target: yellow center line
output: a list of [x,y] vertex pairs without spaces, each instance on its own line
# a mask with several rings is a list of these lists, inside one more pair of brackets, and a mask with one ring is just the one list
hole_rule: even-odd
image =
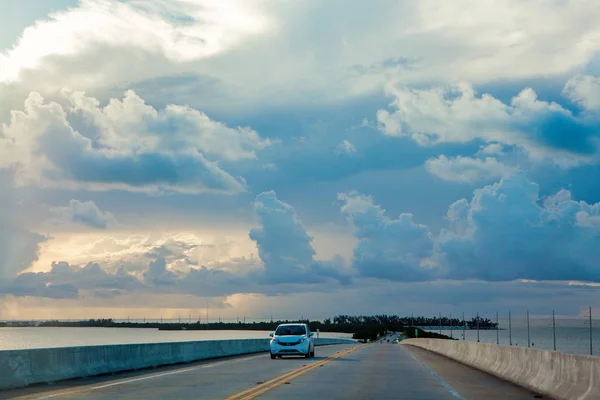
[[282,385],[283,384],[304,374],[312,370],[322,366],[334,360],[345,356],[367,345],[361,345],[337,353],[324,359],[324,360],[310,364],[287,373],[251,388],[226,398],[225,400],[249,400],[254,399],[259,396]]

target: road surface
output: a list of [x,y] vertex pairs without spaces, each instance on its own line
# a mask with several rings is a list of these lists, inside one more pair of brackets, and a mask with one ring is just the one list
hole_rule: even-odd
[[447,399],[452,400],[489,399],[534,399],[534,393],[445,358],[420,349],[385,342],[367,345],[342,345],[317,347],[317,357],[310,359],[298,358],[270,359],[268,353],[147,370],[111,376],[80,379],[10,391],[0,392],[0,399],[93,399],[97,400],[120,399],[174,400],[222,399],[235,400],[266,399],[414,399]]

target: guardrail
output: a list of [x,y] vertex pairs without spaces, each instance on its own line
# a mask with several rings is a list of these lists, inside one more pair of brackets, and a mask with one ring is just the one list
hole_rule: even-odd
[[585,400],[600,399],[600,357],[587,356],[510,346],[438,339],[407,339],[400,342],[404,345],[416,346],[442,355],[519,385],[556,399],[575,400]]
[[[164,343],[154,343],[76,347],[0,351],[0,390],[22,387],[37,383],[48,383],[62,380],[162,366],[230,356],[264,352],[268,351],[269,339],[243,339],[239,340],[222,340]],[[356,343],[356,341],[347,339],[315,338],[316,346]]]

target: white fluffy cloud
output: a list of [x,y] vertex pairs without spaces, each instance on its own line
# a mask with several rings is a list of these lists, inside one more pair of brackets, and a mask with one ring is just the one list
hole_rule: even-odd
[[116,224],[116,218],[109,212],[102,211],[93,201],[83,202],[74,199],[69,201],[69,205],[66,207],[57,207],[52,210],[61,220],[68,221],[73,223],[82,224],[89,227],[97,229],[105,229],[110,226]]
[[593,111],[600,111],[600,77],[585,75],[578,76],[568,81],[563,90],[563,94],[586,110]]
[[18,204],[18,200],[15,196],[12,186],[12,182],[11,171],[0,168],[0,281],[11,278],[18,273],[28,268],[38,257],[39,247],[47,238],[27,229],[19,219]]
[[425,165],[425,169],[432,174],[444,180],[465,183],[472,183],[484,180],[494,180],[514,171],[514,168],[509,167],[492,157],[481,159],[459,156],[451,158],[442,155],[437,158],[433,158],[426,161]]
[[52,14],[49,19],[28,27],[13,48],[0,56],[3,67],[0,71],[0,82],[17,80],[22,70],[39,68],[47,57],[67,57],[92,51],[96,48],[116,47],[135,48],[164,57],[173,62],[184,62],[203,58],[220,53],[237,44],[246,36],[258,33],[266,29],[268,22],[249,2],[230,0],[216,2],[199,0],[191,1],[149,1],[123,2],[111,0],[82,0],[79,5],[68,10]]
[[471,200],[461,199],[450,206],[447,213],[448,227],[434,237],[427,226],[416,224],[411,214],[401,214],[397,220],[389,219],[379,205],[374,204],[372,198],[355,193],[342,194],[338,197],[344,202],[340,210],[351,218],[358,243],[354,250],[353,265],[362,276],[401,281],[423,281],[440,279],[463,280],[508,281],[521,279],[540,280],[557,280],[600,281],[600,255],[596,250],[600,244],[600,203],[592,204],[573,200],[570,191],[563,190],[544,199],[540,198],[538,185],[528,180],[522,172],[502,178],[498,183],[475,190]]
[[244,181],[229,174],[219,165],[219,161],[234,161],[256,158],[255,151],[270,143],[260,139],[256,132],[248,128],[230,128],[212,120],[203,113],[185,106],[168,105],[165,110],[157,110],[147,105],[135,93],[128,91],[122,101],[113,98],[103,109],[97,100],[78,93],[66,93],[71,108],[66,109],[54,102],[45,103],[40,94],[32,93],[25,103],[24,111],[13,111],[10,125],[3,125],[0,140],[0,159],[5,166],[14,166],[17,170],[18,183],[75,187],[80,186],[95,190],[112,189],[125,189],[135,191],[160,191],[237,193],[246,190]]
[[391,93],[395,98],[391,104],[392,111],[380,110],[377,115],[381,130],[385,135],[410,137],[422,146],[448,142],[453,143],[465,143],[475,140],[486,142],[518,146],[524,149],[534,158],[549,157],[560,165],[569,165],[585,162],[595,161],[600,139],[600,125],[598,121],[577,116],[557,103],[540,100],[532,89],[525,89],[511,100],[510,104],[506,104],[488,94],[478,95],[468,83],[459,84],[427,90],[400,88],[392,89]]
[[340,211],[349,217],[355,229],[354,234],[358,242],[354,250],[353,265],[359,272],[363,276],[395,280],[414,281],[426,280],[430,279],[430,272],[426,264],[428,259],[432,254],[434,244],[432,235],[427,226],[415,223],[412,214],[402,213],[397,220],[390,219],[382,208],[375,204],[372,198],[353,192],[338,195],[343,204]]
[[[600,5],[594,0],[570,0],[561,2],[508,0],[502,2],[471,0],[421,0],[364,2],[348,7],[344,0],[295,2],[240,0],[215,1],[205,0],[184,1],[144,0],[125,2],[114,0],[85,0],[75,7],[58,13],[27,28],[12,49],[0,55],[4,68],[1,80],[26,82],[33,91],[57,90],[64,86],[95,91],[153,78],[187,73],[212,77],[226,84],[225,99],[211,97],[204,101],[219,102],[224,107],[247,105],[249,99],[277,105],[283,101],[338,101],[377,90],[392,79],[406,84],[470,79],[475,83],[499,79],[561,75],[585,66],[599,49],[598,39],[600,31],[594,17],[600,13]],[[193,90],[190,99],[202,101]]]
[[437,241],[437,249],[447,262],[447,276],[457,279],[509,280],[520,279],[553,280],[581,280],[600,281],[600,255],[596,250],[600,244],[600,227],[592,223],[600,214],[600,203],[592,204],[573,200],[570,192],[563,190],[545,199],[540,199],[539,186],[528,180],[522,173],[502,179],[498,183],[476,190],[471,200],[462,199],[449,206],[448,217],[451,228],[442,232]]
[[323,262],[313,259],[316,253],[312,245],[312,238],[308,235],[304,226],[297,216],[293,207],[278,199],[274,191],[260,193],[256,198],[254,205],[255,212],[259,218],[261,227],[250,230],[250,238],[256,242],[260,257],[264,265],[264,281],[268,283],[316,283],[321,281],[325,278],[334,278],[345,284],[349,281],[349,277],[341,271],[341,261],[336,259],[329,262]]

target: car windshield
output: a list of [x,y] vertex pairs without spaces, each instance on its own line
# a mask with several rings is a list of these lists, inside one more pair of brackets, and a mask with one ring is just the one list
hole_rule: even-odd
[[279,326],[276,331],[275,334],[278,336],[302,335],[306,333],[305,327],[301,325],[289,325],[287,326]]

